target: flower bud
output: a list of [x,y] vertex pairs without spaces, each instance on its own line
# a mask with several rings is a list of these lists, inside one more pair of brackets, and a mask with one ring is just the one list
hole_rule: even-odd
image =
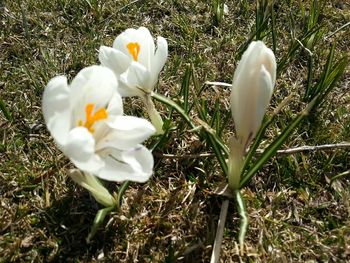
[[233,190],[239,189],[240,179],[244,162],[244,155],[249,144],[254,138],[259,129],[272,95],[276,77],[276,64],[275,57],[271,49],[267,48],[263,42],[259,41],[255,41],[250,44],[248,48],[244,53],[241,60],[238,65],[234,75],[231,93],[231,109],[235,125],[236,133],[236,137],[231,138],[229,144],[230,152],[228,162],[228,180],[230,188]]
[[259,41],[255,41],[250,44],[248,48],[244,53],[238,65],[234,75],[231,93],[231,109],[235,125],[236,133],[236,137],[241,144],[246,148],[251,141],[255,136],[259,129],[263,118],[272,95],[276,77],[276,64],[275,57],[271,49],[267,48],[263,42]]

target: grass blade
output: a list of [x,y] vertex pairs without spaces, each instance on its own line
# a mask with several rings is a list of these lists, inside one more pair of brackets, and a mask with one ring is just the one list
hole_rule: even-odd
[[[205,106],[199,104],[199,99],[196,93],[194,91],[194,100],[195,106],[200,117],[203,121],[201,121],[201,124],[204,129],[206,141],[213,150],[225,175],[226,177],[228,174],[228,169],[224,154],[228,157],[228,150],[227,148],[215,132],[208,124],[206,108]],[[194,68],[192,68],[192,79],[195,89],[196,90],[200,91],[199,84],[196,77]]]
[[250,148],[248,154],[246,155],[244,164],[242,170],[243,173],[247,168],[252,158],[259,146],[262,140],[266,130],[268,128],[282,108],[289,103],[292,98],[292,93],[291,95],[285,98],[278,106],[273,112],[272,116],[268,117],[266,121],[264,121],[256,136],[253,144]]
[[246,174],[242,175],[240,186],[241,188],[245,186],[262,166],[273,156],[280,147],[288,138],[309,113],[315,105],[317,97],[310,103],[309,103],[307,107],[296,117],[294,119],[270,145],[266,149],[263,153],[249,170]]
[[185,72],[182,82],[181,89],[180,93],[182,93],[183,101],[183,107],[184,111],[188,114],[189,110],[189,89],[191,74],[191,65],[188,65]]
[[183,119],[187,122],[192,129],[196,128],[191,119],[182,107],[170,99],[166,98],[166,97],[154,92],[151,95],[153,98],[162,103],[172,108],[180,114]]
[[8,121],[11,121],[12,119],[12,117],[10,113],[7,108],[7,107],[1,98],[0,99],[0,109],[3,113],[5,117]]

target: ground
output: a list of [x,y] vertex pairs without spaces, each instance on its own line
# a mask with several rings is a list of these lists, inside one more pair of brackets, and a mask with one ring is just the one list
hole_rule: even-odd
[[[155,103],[164,119],[170,118],[172,131],[154,151],[155,161],[154,176],[145,184],[132,183],[126,192],[121,210],[110,215],[95,237],[88,245],[85,241],[95,214],[100,207],[86,190],[73,183],[66,173],[73,165],[56,147],[45,126],[41,110],[41,98],[44,87],[52,77],[64,74],[71,80],[83,67],[98,63],[98,50],[101,45],[111,45],[115,37],[128,27],[147,26],[153,35],[166,37],[169,45],[169,58],[160,76],[156,91],[183,104],[185,91],[189,91],[189,104],[198,99],[208,108],[208,121],[219,113],[225,121],[221,135],[224,142],[235,132],[229,106],[229,88],[204,84],[208,81],[231,82],[234,70],[249,40],[261,39],[274,50],[279,66],[276,87],[267,116],[289,95],[291,100],[278,114],[274,122],[267,130],[260,148],[264,148],[276,137],[307,102],[303,96],[307,85],[308,60],[311,53],[314,59],[312,85],[320,81],[331,45],[335,42],[335,62],[350,52],[350,38],[348,22],[350,18],[350,4],[345,1],[326,1],[315,22],[321,35],[305,42],[301,37],[307,31],[307,20],[315,10],[319,1],[284,1],[269,2],[265,12],[262,0],[258,9],[254,0],[226,1],[227,11],[220,22],[216,19],[212,1],[178,0],[156,1],[101,1],[97,0],[73,1],[66,0],[46,1],[6,1],[0,1],[0,99],[3,104],[0,119],[0,257],[2,262],[209,262],[221,205],[224,197],[213,194],[214,188],[226,180],[211,147],[175,113],[171,114],[168,107],[160,103]],[[243,256],[239,254],[237,239],[239,219],[234,201],[230,202],[221,253],[221,262],[346,262],[350,260],[350,205],[349,183],[350,155],[348,149],[332,149],[325,151],[315,151],[276,156],[264,165],[242,192],[246,201],[249,224]],[[348,67],[322,105],[312,112],[283,145],[282,150],[298,146],[330,144],[350,141],[350,95],[349,90],[350,72]],[[146,117],[138,99],[125,99],[125,113]],[[193,106],[188,113],[198,125],[199,114]],[[297,50],[288,56],[288,47],[300,40]],[[265,15],[268,19],[257,31],[257,21]],[[159,138],[151,138],[146,144],[153,148]],[[200,98],[196,98],[198,85],[204,88]],[[107,185],[112,191],[118,185],[111,183]],[[332,181],[340,173],[346,174]]]

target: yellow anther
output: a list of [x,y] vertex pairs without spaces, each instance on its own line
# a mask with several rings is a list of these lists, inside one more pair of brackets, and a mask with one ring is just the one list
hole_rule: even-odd
[[94,131],[95,130],[91,127],[93,126],[95,122],[105,119],[109,116],[108,115],[107,111],[103,108],[98,109],[94,114],[92,114],[95,106],[94,104],[87,104],[85,108],[86,118],[84,125],[82,120],[81,119],[78,123],[78,126],[83,126],[89,130],[92,134]]
[[136,42],[131,42],[126,45],[128,46],[126,46],[129,52],[135,61],[139,60],[138,59],[138,57],[140,50],[140,45]]

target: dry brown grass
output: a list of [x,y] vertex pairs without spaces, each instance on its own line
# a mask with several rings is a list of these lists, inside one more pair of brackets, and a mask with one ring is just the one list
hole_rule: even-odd
[[[62,73],[72,77],[82,68],[97,62],[97,50],[101,44],[110,45],[117,34],[129,27],[148,26],[153,34],[165,36],[169,44],[169,59],[160,79],[158,91],[180,101],[179,92],[186,68],[192,61],[200,83],[215,81],[231,82],[239,48],[247,39],[255,23],[254,1],[227,1],[229,12],[219,27],[214,27],[210,1],[182,1],[37,1],[29,0],[20,2],[0,1],[0,96],[13,116],[10,122],[0,112],[0,219],[0,262],[141,262],[209,262],[222,198],[211,193],[214,187],[225,180],[215,157],[187,158],[165,158],[161,154],[168,153],[178,156],[211,152],[207,145],[191,132],[178,116],[173,115],[173,123],[180,123],[177,129],[171,133],[164,146],[156,150],[155,175],[145,185],[131,184],[125,195],[122,211],[113,214],[89,245],[85,241],[98,206],[85,190],[74,184],[67,176],[67,169],[73,166],[56,148],[45,127],[41,113],[41,94],[49,79]],[[237,244],[238,216],[234,203],[230,204],[224,237],[221,262],[345,262],[350,259],[349,178],[343,177],[330,186],[328,179],[350,169],[349,156],[347,149],[277,157],[267,164],[244,190],[250,221],[246,242],[246,254],[240,257]],[[284,146],[286,147],[341,142],[350,139],[350,99],[349,90],[350,72],[348,68],[335,90],[331,93],[323,111],[303,125]],[[271,108],[279,104],[288,94],[294,93],[293,102],[282,111],[274,127],[267,132],[267,141],[274,137],[300,107],[299,99],[306,77],[305,52],[297,53],[279,77]],[[290,7],[284,1],[276,1],[277,58],[283,57],[289,42],[289,15],[296,19],[296,31],[300,30],[302,25],[297,1],[291,1]],[[350,19],[350,6],[346,1],[327,2],[322,18],[327,36],[343,25]],[[314,70],[321,71],[330,43],[337,41],[337,57],[349,52],[350,36],[348,27],[314,47],[319,60]],[[217,87],[207,89],[204,94],[210,107],[218,98],[222,113],[227,115],[229,90]],[[126,100],[126,112],[142,114],[142,109]],[[233,131],[232,122],[222,135],[224,139]],[[166,117],[167,107],[157,104]],[[271,35],[265,41],[271,44]],[[309,2],[304,7],[309,11]]]

